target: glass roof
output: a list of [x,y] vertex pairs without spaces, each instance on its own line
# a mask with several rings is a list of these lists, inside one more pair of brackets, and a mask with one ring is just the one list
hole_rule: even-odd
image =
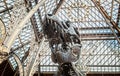
[[[79,69],[83,72],[90,72],[88,73],[95,72],[102,72],[100,73],[107,72],[120,72],[120,46],[114,35],[112,29],[111,31],[110,26],[114,27],[113,26],[108,24],[103,16],[100,12],[98,8],[97,8],[92,0],[65,0],[58,11],[56,15],[61,21],[65,21],[70,20],[75,27],[78,28],[80,35],[80,39],[82,40],[82,44]],[[5,25],[8,36],[11,35],[11,28],[16,28],[19,23],[28,13],[27,9],[31,10],[31,9],[35,7],[36,3],[36,0],[30,0],[31,6],[27,7],[23,6],[25,4],[19,4],[25,1],[23,0],[17,0],[19,1],[13,0],[6,0],[4,3],[4,0],[0,0],[0,17],[3,21]],[[35,57],[33,56],[38,54],[32,54],[33,52],[29,49],[33,48],[32,45],[34,43],[35,39],[35,35],[32,23],[31,24],[31,19],[29,19],[19,34],[11,48],[11,52],[12,51],[22,60],[27,51],[31,51],[28,53],[30,53],[27,58],[24,62],[24,68],[28,67],[28,62],[30,57]],[[38,58],[40,62],[40,68],[42,72],[52,72],[57,70],[58,65],[53,63],[51,60],[51,52],[48,45],[47,40],[46,40],[41,47],[42,47],[42,50],[40,50],[40,58]],[[41,32],[41,23],[40,16],[42,20],[44,20],[45,14],[52,14],[54,10],[57,6],[60,0],[46,0],[44,4],[38,8],[40,9],[39,10],[35,12],[33,16],[36,23],[35,23],[39,30],[37,31]],[[117,24],[118,21],[118,26],[120,26],[120,18],[119,20],[118,15],[120,8],[120,4],[118,1],[114,0],[93,0],[95,1],[99,1],[101,7],[103,7],[107,14],[111,19],[111,21],[113,21]],[[12,55],[10,55],[9,60],[14,70],[16,69],[17,65],[17,63],[15,59]],[[115,33],[118,34],[117,30],[114,29]],[[37,66],[36,68],[36,72],[38,70]],[[77,7],[76,3],[77,4],[79,5]],[[43,0],[39,0],[39,2],[41,1]],[[29,63],[33,63],[31,62],[33,61],[29,62]],[[8,9],[5,11],[3,10]]]

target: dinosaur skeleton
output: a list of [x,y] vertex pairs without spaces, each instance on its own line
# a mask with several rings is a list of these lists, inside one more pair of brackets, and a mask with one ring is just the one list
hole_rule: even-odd
[[[78,29],[75,29],[69,21],[63,21],[63,22],[56,18],[56,16],[53,16],[49,14],[49,16],[48,14],[45,20],[45,23],[43,27],[43,32],[45,36],[49,41],[49,46],[51,49],[52,54],[51,55],[52,60],[54,63],[58,63],[59,65],[59,71],[61,75],[66,76],[66,75],[69,76],[79,76],[79,74],[75,71],[73,65],[72,67],[72,62],[74,62],[78,60],[79,58],[79,54],[81,46],[79,38],[79,34],[77,30]],[[16,30],[10,30],[11,32],[10,31],[10,36],[7,38],[6,39],[4,43],[6,46],[7,47],[5,51],[8,53],[10,52],[10,49],[14,40],[15,40],[17,36],[20,32],[21,30],[24,26],[24,25],[27,21],[35,12],[43,2],[44,4],[45,0],[43,0],[34,7],[36,8],[33,8],[23,20],[24,21],[18,22],[16,22],[15,25],[19,24],[18,25],[18,27],[13,28]],[[37,54],[34,55],[36,55],[36,59],[34,60],[33,56],[29,55],[28,58],[31,57],[32,57],[29,66],[28,63],[26,69],[25,67],[23,72],[23,70],[20,70],[21,75],[19,76],[22,76],[24,72],[25,74],[23,75],[28,76],[32,76],[36,70],[34,69],[39,63],[39,59],[38,61],[40,51],[41,49],[41,47],[38,47],[37,44],[33,47],[35,47],[33,51],[33,52]],[[21,61],[16,61],[18,62],[16,63],[20,63],[19,68],[22,68],[22,66],[20,62]],[[19,59],[15,56],[14,56],[16,60],[17,60]],[[41,43],[45,42],[44,41],[44,37],[42,41]],[[36,49],[38,50],[39,48],[39,51],[36,52]],[[67,67],[67,71],[65,71],[66,69]],[[43,45],[41,44],[40,44],[41,46]]]
[[79,38],[79,33],[75,27],[73,27],[73,25],[68,21],[61,21],[55,16],[50,14],[49,13],[46,17],[45,23],[43,27],[43,33],[44,33],[46,38],[47,38],[49,42],[49,46],[51,49],[52,54],[51,55],[52,60],[54,63],[58,63],[59,65],[59,71],[61,75],[66,76],[79,76],[79,75],[74,69],[72,65],[72,62],[76,62],[79,58],[79,55],[81,47],[81,42]]

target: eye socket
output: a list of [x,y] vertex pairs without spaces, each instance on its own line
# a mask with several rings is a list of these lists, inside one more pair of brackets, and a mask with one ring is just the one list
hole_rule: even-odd
[[52,16],[52,14],[48,14],[48,16]]
[[73,49],[73,53],[76,54],[78,53],[78,50],[77,49]]
[[75,55],[79,54],[80,48],[78,47],[73,47],[72,49],[72,53],[77,54]]

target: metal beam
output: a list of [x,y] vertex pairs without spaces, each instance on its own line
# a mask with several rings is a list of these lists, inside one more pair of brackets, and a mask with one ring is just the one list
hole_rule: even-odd
[[24,65],[24,62],[27,58],[29,54],[29,50],[30,50],[29,48],[27,52],[25,52],[25,54],[22,59],[21,61]]
[[[79,6],[71,6],[71,8],[79,8],[77,7],[82,8],[84,7]],[[65,6],[60,9],[68,9],[70,7],[67,6]],[[89,6],[86,6],[90,8],[95,8],[95,6],[91,6],[93,5]]]
[[111,20],[113,17],[113,13],[114,11],[113,10],[114,0],[112,0],[111,5],[111,13],[110,11]]
[[[113,37],[115,36],[111,33],[92,33],[88,34],[90,33],[86,33],[84,34],[80,34],[81,37],[85,37],[86,39],[86,35],[88,37]],[[116,35],[119,36],[119,34]]]
[[[31,23],[32,24],[35,36],[35,41],[38,42],[40,41],[39,36],[39,31],[36,19],[34,13],[33,15],[30,19]],[[29,2],[31,10],[32,8],[32,4],[30,0]]]
[[71,23],[75,23],[86,22],[105,22],[105,20],[86,20],[84,21],[71,21]]
[[[108,34],[81,34],[80,37],[82,41],[97,40],[116,40],[116,39],[112,33]],[[45,40],[45,42],[48,42],[48,40]],[[119,38],[120,38],[120,37],[119,36]]]
[[92,67],[120,67],[120,65],[87,65],[85,66]]
[[11,17],[11,15],[9,9],[7,5],[6,0],[3,0],[6,8],[10,17]]
[[111,19],[111,18],[107,13],[105,9],[101,6],[100,6],[98,1],[96,0],[92,0],[95,5],[100,12],[103,16],[107,23],[112,24],[115,29],[120,33],[120,29],[117,27],[116,23],[112,20]]
[[17,50],[25,46],[26,45],[27,45],[31,42],[29,41],[25,43],[23,43],[23,45],[18,46],[18,47],[13,49],[12,47],[10,51],[12,52]]
[[56,15],[60,9],[62,5],[65,1],[66,0],[60,0],[59,3],[58,3],[56,8],[54,9],[52,14]]
[[112,54],[103,54],[105,53],[101,54],[96,54],[98,53],[94,54],[90,53],[92,54],[81,54],[81,56],[108,56],[113,55],[111,56],[115,55],[119,55],[118,54],[114,54],[116,53]]
[[[90,74],[90,76],[94,75],[93,74],[95,75],[93,76],[98,76],[99,73],[101,75],[99,76],[106,76],[107,73],[108,74],[114,76],[118,76],[120,73],[119,71],[90,71],[86,74],[89,76]],[[91,74],[92,74],[92,75],[91,75]],[[96,74],[97,74],[97,75],[96,75]],[[104,74],[105,74],[105,75],[104,75]]]
[[[107,76],[110,75],[115,76],[119,76],[120,72],[118,71],[114,72],[116,71],[89,71],[89,73],[88,71],[86,75],[83,76],[99,76],[97,75],[102,76],[106,76],[106,74],[109,74]],[[42,74],[54,74],[58,71],[43,71]],[[86,71],[81,71],[84,73],[86,73]],[[37,73],[38,72],[34,73],[37,74]]]
[[116,38],[106,37],[108,38],[104,37],[100,38],[102,37],[93,37],[89,38],[91,37],[87,37],[85,38],[81,38],[81,41],[85,41],[96,40],[116,40]]
[[120,0],[114,0],[117,2],[120,4]]
[[110,27],[85,27],[83,28],[77,27],[78,30],[99,30],[110,29]]
[[109,15],[108,15],[105,9],[101,6],[100,7],[100,2],[99,2],[96,0],[92,0],[92,1],[97,8],[100,13],[101,13],[104,18],[106,22],[109,26],[114,35],[120,44],[120,40],[116,34],[115,30],[111,27],[113,26],[118,32],[119,33],[120,33],[120,29],[119,28],[113,20],[112,21]]
[[32,24],[35,36],[35,40],[36,42],[40,42],[39,35],[39,31],[36,20],[34,15],[30,18],[31,24]]
[[119,25],[120,17],[120,5],[119,3],[118,12],[117,20],[116,24]]
[[[42,18],[40,10],[41,11],[38,7],[37,14],[38,12],[38,14],[41,25],[42,25]],[[35,3],[38,4],[38,0],[35,0]]]
[[9,10],[13,9],[13,6],[10,6],[10,8],[9,6],[7,10],[7,8],[0,10],[0,13],[3,13]]
[[40,76],[40,64],[39,62],[38,69],[38,76]]

